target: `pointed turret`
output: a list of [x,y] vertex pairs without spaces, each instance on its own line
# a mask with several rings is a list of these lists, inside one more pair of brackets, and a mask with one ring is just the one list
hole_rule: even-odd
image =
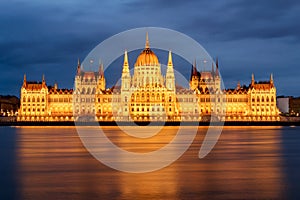
[[28,82],[27,81],[26,78],[26,74],[24,74],[23,84],[24,83]]
[[42,78],[42,85],[45,86],[46,86],[45,77],[43,73]]
[[172,55],[171,51],[169,51],[168,60],[168,67],[173,67]]
[[26,74],[24,74],[23,83],[23,87],[26,87],[27,83],[26,76]]
[[254,85],[255,83],[254,74],[252,72],[251,85]]
[[237,88],[235,89],[239,90],[241,88],[240,81],[238,81],[237,86]]
[[125,50],[124,56],[123,69],[123,73],[125,73],[129,72],[129,68],[128,57],[127,50]]
[[195,78],[198,74],[196,64],[196,60],[195,58],[194,63],[192,66],[191,71],[191,75],[190,80],[192,80],[194,76]]
[[102,62],[100,61],[99,60],[99,65],[98,74],[99,72],[97,87],[98,90],[105,90],[106,84],[105,76],[104,75],[104,66]]
[[219,76],[219,69],[218,58],[216,58],[216,73],[215,71],[216,76]]
[[81,71],[81,65],[79,57],[78,59],[77,72],[76,71],[77,75],[80,75]]
[[166,75],[166,86],[168,90],[175,92],[175,77],[173,67],[172,55],[171,51],[169,51],[168,60],[168,65]]
[[214,67],[214,63],[212,61],[212,68],[211,72],[214,77],[215,74]]
[[99,68],[98,72],[99,70],[99,75],[100,77],[104,77],[104,67],[102,62],[100,60],[99,62]]
[[273,79],[273,74],[271,72],[270,79],[270,84],[272,84],[272,86],[274,82]]
[[148,49],[150,48],[149,39],[148,32],[146,32],[146,37],[145,48]]
[[58,89],[58,85],[56,81],[55,81],[54,85],[54,89],[57,90]]
[[124,58],[122,74],[122,80],[121,85],[122,83],[121,88],[122,92],[128,92],[130,88],[131,77],[130,75],[129,66],[127,50],[125,50],[124,54]]
[[196,76],[197,76],[198,73],[197,72],[196,59],[194,60],[193,69],[193,75]]
[[199,74],[197,70],[196,62],[196,58],[194,61],[194,65],[193,63],[192,68],[190,80],[190,89],[195,90],[197,87],[198,89],[199,79]]

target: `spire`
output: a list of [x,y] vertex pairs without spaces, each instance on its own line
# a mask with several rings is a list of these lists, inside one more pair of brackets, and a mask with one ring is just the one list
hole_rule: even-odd
[[240,81],[238,81],[237,86],[237,88],[235,89],[239,90],[241,88]]
[[46,87],[45,77],[43,73],[42,78],[42,83],[43,87]]
[[80,59],[78,57],[78,65],[76,65],[80,67]]
[[172,53],[173,52],[169,51],[168,60],[168,67],[173,67],[172,57]]
[[127,50],[125,50],[124,57],[123,68],[123,72],[129,72],[129,68],[128,57]]
[[147,31],[146,34],[146,39],[145,46],[146,50],[148,48],[150,48],[149,40],[148,33]]
[[218,58],[216,58],[216,76],[219,76],[219,69]]
[[196,63],[196,59],[194,60],[193,69],[193,75],[197,75],[197,68]]
[[273,84],[273,74],[271,72],[270,79],[270,83]]
[[254,85],[255,81],[253,72],[252,74],[251,85]]
[[56,80],[54,84],[54,89],[57,90],[58,89],[58,85]]
[[24,74],[23,84],[24,83],[28,82],[27,81],[26,78],[26,74]]
[[80,75],[81,71],[81,65],[79,57],[78,60],[77,71],[77,75]]
[[212,61],[212,75],[214,76],[215,75],[214,72],[214,63]]
[[191,71],[191,75],[190,80],[192,80],[192,76],[193,77],[198,75],[196,64],[196,60],[195,58],[194,63],[192,66]]
[[23,85],[23,87],[26,87],[27,82],[26,78],[26,74],[24,74]]
[[101,61],[99,68],[99,73],[100,77],[104,77],[104,69],[103,64]]

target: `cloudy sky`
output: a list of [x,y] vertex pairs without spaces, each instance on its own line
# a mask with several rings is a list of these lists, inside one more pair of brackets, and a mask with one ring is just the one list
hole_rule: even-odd
[[[282,0],[261,1],[257,0],[221,0],[207,1],[191,0],[187,1],[175,0],[171,1],[155,0],[119,0],[115,1],[85,0],[62,0],[58,1],[40,0],[11,0],[0,2],[0,94],[12,94],[18,96],[24,73],[27,73],[27,80],[41,80],[42,74],[45,74],[47,83],[52,84],[56,81],[61,88],[72,88],[77,58],[84,59],[89,52],[97,45],[110,36],[129,29],[148,26],[169,28],[183,33],[195,39],[206,49],[211,56],[219,58],[220,68],[226,87],[235,87],[238,81],[247,86],[250,82],[252,72],[257,80],[268,80],[271,72],[273,72],[278,95],[289,95],[300,96],[300,25],[300,1]],[[185,69],[190,72],[190,65]],[[105,76],[111,76],[107,72]]]

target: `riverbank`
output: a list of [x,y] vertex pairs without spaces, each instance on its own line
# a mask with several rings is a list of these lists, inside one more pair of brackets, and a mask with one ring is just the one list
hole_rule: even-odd
[[300,126],[300,121],[267,121],[263,122],[253,121],[236,121],[216,122],[145,122],[147,121],[141,122],[122,122],[108,121],[102,122],[104,121],[98,122],[78,122],[74,123],[73,121],[69,121],[65,122],[61,121],[51,122],[26,122],[6,121],[0,121],[0,126],[76,126],[113,126],[133,126],[137,125],[142,126],[178,126],[220,126],[224,125],[225,126]]

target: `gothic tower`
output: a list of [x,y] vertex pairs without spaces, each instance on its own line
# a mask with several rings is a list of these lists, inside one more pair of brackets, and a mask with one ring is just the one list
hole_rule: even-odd
[[167,90],[168,90],[175,93],[175,79],[173,67],[172,55],[171,51],[169,51],[168,62],[166,76],[166,86]]

